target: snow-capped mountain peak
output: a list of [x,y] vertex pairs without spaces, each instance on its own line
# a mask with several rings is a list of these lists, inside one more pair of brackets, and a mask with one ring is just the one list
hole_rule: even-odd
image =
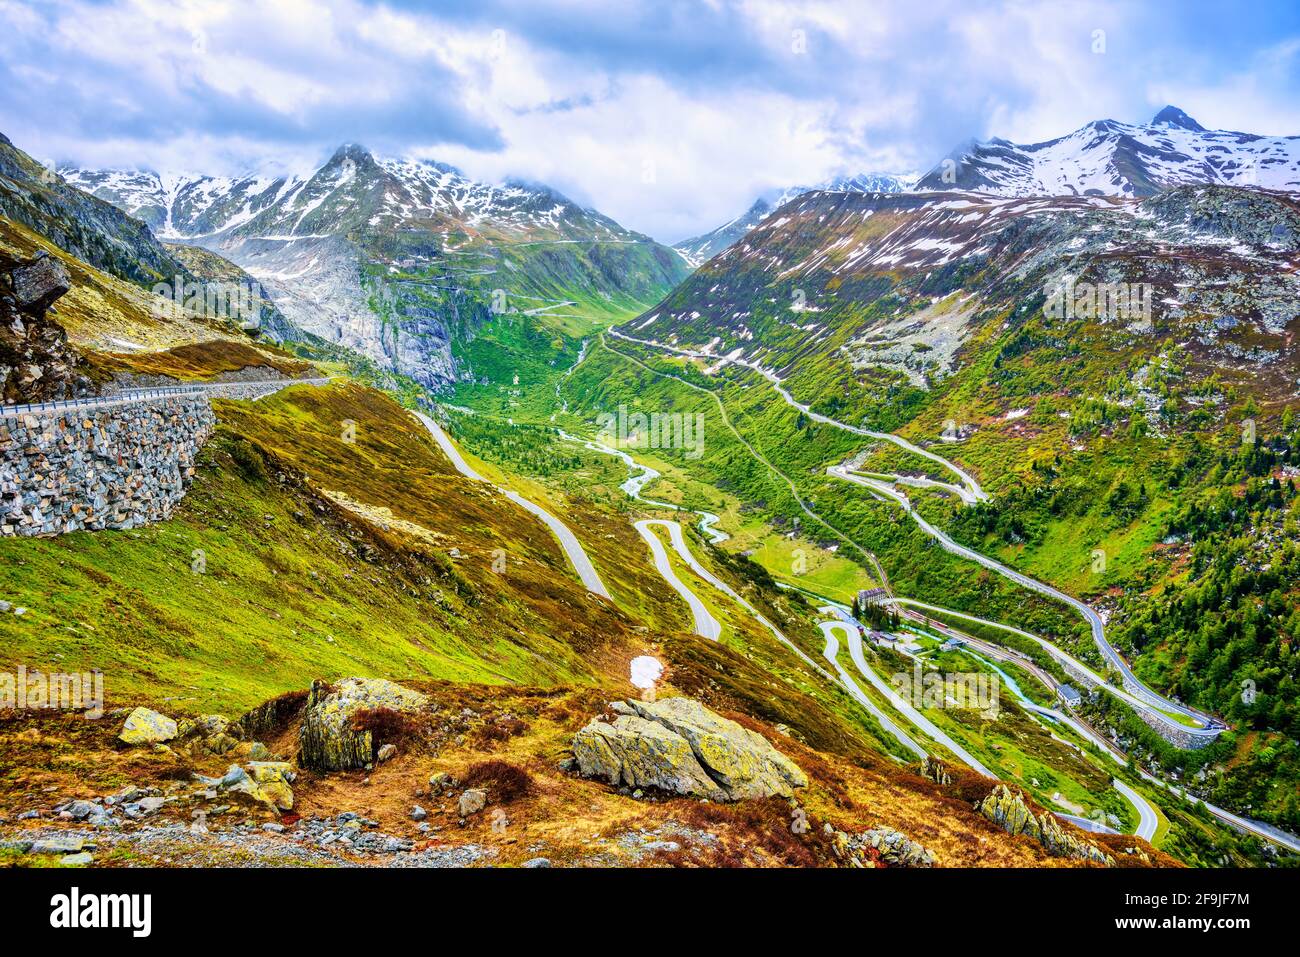
[[1202,126],[1180,109],[1169,104],[1156,114],[1152,121],[1153,127],[1162,125],[1191,130],[1195,132],[1207,132]]
[[916,188],[923,191],[962,189],[1005,196],[1046,196],[1095,195],[1145,197],[1172,186],[1199,183],[1300,191],[1300,137],[1269,137],[1229,131],[1209,131],[1176,106],[1165,106],[1149,124],[1127,124],[1112,120],[1094,121],[1058,139],[1024,146],[999,138],[958,148],[920,180]]

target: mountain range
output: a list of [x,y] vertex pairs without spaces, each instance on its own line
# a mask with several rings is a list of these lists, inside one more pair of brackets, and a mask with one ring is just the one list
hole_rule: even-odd
[[1166,106],[1147,124],[1124,124],[1110,119],[1093,122],[1065,136],[1037,144],[1017,144],[1001,138],[961,145],[925,174],[868,174],[830,179],[814,187],[794,187],[760,197],[744,214],[708,232],[673,245],[694,268],[726,249],[785,204],[809,192],[883,193],[964,190],[1012,197],[1085,195],[1146,197],[1166,187],[1195,183],[1230,185],[1290,191],[1300,190],[1300,137],[1271,137],[1227,131],[1208,131],[1176,106]]
[[267,288],[290,322],[309,333],[350,349],[429,388],[443,388],[463,374],[452,351],[453,338],[472,338],[494,311],[573,310],[614,316],[651,304],[687,273],[678,254],[590,209],[583,208],[548,187],[514,182],[496,186],[477,182],[442,164],[377,158],[361,146],[347,143],[310,176],[164,176],[152,172],[60,169],[66,182],[117,206],[149,226],[163,239],[207,248],[234,262]]

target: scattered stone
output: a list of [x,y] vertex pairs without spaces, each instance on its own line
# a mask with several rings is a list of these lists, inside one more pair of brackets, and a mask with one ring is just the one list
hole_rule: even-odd
[[133,745],[162,743],[174,739],[179,731],[174,720],[148,708],[138,707],[127,718],[118,738],[125,743]]
[[250,748],[249,759],[256,762],[269,761],[273,759],[272,754],[267,746],[260,742],[253,742]]
[[269,822],[263,824],[261,827],[262,830],[267,832],[279,834],[284,833],[287,829],[285,825],[277,822]]
[[551,868],[551,864],[550,860],[544,857],[536,857],[526,861],[522,864],[522,868],[539,869]]
[[874,867],[876,858],[888,866],[912,868],[930,868],[935,866],[935,859],[932,853],[897,830],[882,826],[853,836],[832,828],[832,849],[838,858],[851,867]]
[[926,756],[922,761],[919,772],[922,777],[942,786],[951,785],[951,777],[947,768],[941,761]]
[[447,792],[454,788],[456,783],[453,777],[449,773],[445,772],[437,772],[430,776],[428,783],[430,788],[430,794],[435,795]]
[[644,846],[644,850],[651,852],[657,851],[670,852],[676,852],[681,850],[681,845],[675,841],[649,841]]
[[83,852],[61,856],[60,863],[65,866],[87,866],[93,863],[93,856],[89,853]]
[[396,756],[397,752],[396,746],[391,743],[386,743],[379,748],[376,757],[379,762],[385,762]]
[[91,802],[83,800],[79,800],[73,802],[64,809],[71,819],[78,820],[83,820],[95,813],[100,808]]
[[574,737],[573,750],[580,772],[586,776],[605,778],[612,785],[639,788],[653,787],[662,791],[722,801],[732,801],[776,795],[787,797],[808,784],[805,774],[760,735],[714,713],[695,700],[678,697],[655,702],[635,701],[614,703],[612,708],[619,716],[611,724],[595,718]]
[[123,804],[139,800],[146,792],[135,786],[127,786],[116,794],[107,799],[107,803],[111,805]]
[[415,821],[424,821],[428,816],[426,811],[420,805],[415,805],[410,812],[410,817]]

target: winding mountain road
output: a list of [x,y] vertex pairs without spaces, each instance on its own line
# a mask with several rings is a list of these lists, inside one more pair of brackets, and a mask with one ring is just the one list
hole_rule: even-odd
[[784,386],[780,378],[771,371],[733,355],[722,356],[697,350],[682,349],[653,341],[636,338],[611,329],[610,334],[623,340],[691,358],[705,359],[720,364],[735,364],[759,374],[768,382],[787,404],[798,410],[814,421],[867,437],[889,442],[909,452],[932,461],[953,474],[962,482],[961,488],[936,481],[930,484],[949,489],[970,503],[988,499],[987,495],[973,477],[948,460],[893,434],[869,430],[847,424],[813,411],[808,405],[798,402]]
[[[1155,776],[1139,766],[1137,773],[1144,780],[1194,804],[1203,805],[1211,815],[1239,831],[1256,836],[1300,854],[1300,837],[1265,823],[1239,815],[1205,801]],[[1127,755],[1112,742],[1087,725],[1065,712],[1031,705],[1031,709],[1038,713],[1062,721],[1082,737],[1092,742],[1120,766],[1127,766]],[[948,616],[969,620],[1011,632],[1033,640],[1057,655],[1065,654],[1045,640],[1025,631],[986,619],[910,599],[898,598],[897,603],[938,612]],[[964,633],[961,637],[970,644],[983,650],[997,649],[1006,653],[1000,646],[992,646]],[[1132,791],[1139,801],[1146,803],[1150,814],[1155,816],[1155,810],[1138,792]],[[1107,686],[1112,693],[1123,694],[1122,690]],[[1055,683],[1049,679],[1047,686],[1055,692]],[[1117,788],[1132,803],[1132,796]],[[1139,806],[1139,818],[1143,816]]]
[[[887,482],[865,476],[838,465],[827,470],[829,475],[866,487],[879,497],[888,497],[898,503],[923,531],[951,553],[976,562],[1023,587],[1067,604],[1081,614],[1087,621],[1095,643],[1102,655],[1120,674],[1125,687],[1148,711],[1165,712],[1160,719],[1168,721],[1168,712],[1174,712],[1196,725],[1183,727],[1186,733],[1212,740],[1225,728],[1219,720],[1167,698],[1142,683],[1133,673],[1124,659],[1106,638],[1104,624],[1099,614],[1084,602],[958,543],[924,519],[912,506],[906,494]],[[886,441],[942,466],[961,480],[961,489],[932,480],[901,476],[888,476],[890,482],[922,487],[945,487],[958,495],[969,505],[989,498],[973,477],[946,459],[898,436],[860,428],[811,410],[808,405],[797,401],[774,373],[735,355],[720,356],[698,350],[690,350],[629,336],[611,329],[611,335],[629,342],[688,357],[708,360],[720,364],[733,363],[761,375],[785,402],[817,422],[851,433]]]
[[837,630],[844,636],[850,657],[858,671],[894,708],[931,739],[944,746],[960,760],[979,773],[987,777],[996,779],[997,775],[992,772],[973,755],[938,727],[904,698],[869,666],[863,653],[860,630],[858,624],[844,611],[836,606],[828,605],[819,609],[819,613],[833,615],[839,620],[821,623],[820,627],[827,636]]
[[1112,778],[1112,784],[1115,788],[1135,809],[1140,817],[1135,834],[1151,843],[1157,832],[1159,824],[1159,818],[1153,806],[1138,792],[1117,778]]
[[1107,659],[1120,673],[1131,703],[1148,710],[1175,712],[1196,723],[1197,727],[1185,727],[1187,733],[1212,739],[1223,729],[1222,723],[1200,712],[1164,697],[1140,682],[1133,674],[1126,663],[1105,637],[1104,622],[1096,611],[1078,599],[1015,570],[956,541],[929,522],[915,510],[905,493],[879,480],[853,472],[841,465],[827,468],[827,475],[865,487],[880,496],[885,496],[897,502],[920,528],[946,551],[979,564],[1027,589],[1065,603],[1080,613],[1089,624],[1095,644]]
[[679,537],[682,532],[678,523],[661,520],[642,520],[634,523],[635,528],[650,548],[656,570],[676,593],[686,602],[693,616],[695,634],[712,641],[717,641],[721,635],[721,625],[695,593],[677,576],[669,560],[668,555],[661,541],[653,530],[654,525],[669,528],[670,534],[675,529]]
[[549,512],[510,489],[492,483],[468,464],[442,428],[432,419],[423,412],[413,413],[430,433],[458,472],[467,478],[490,485],[510,500],[542,521],[556,537],[566,557],[587,590],[607,599],[611,597],[590,559],[577,538],[565,524]]
[[838,660],[839,642],[837,631],[845,631],[841,623],[832,621],[819,623],[825,640],[823,656],[835,669],[839,677],[839,682],[846,692],[866,710],[873,715],[883,728],[907,748],[923,760],[929,756],[928,752],[880,709],[861,689],[849,673],[843,667]]

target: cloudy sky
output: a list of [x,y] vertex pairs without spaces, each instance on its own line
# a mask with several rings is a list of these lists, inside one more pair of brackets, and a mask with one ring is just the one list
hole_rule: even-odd
[[704,231],[741,212],[761,191],[848,172],[927,170],[960,141],[1000,136],[1023,142],[1053,138],[1096,118],[1144,121],[1167,102],[1179,106],[1207,127],[1300,135],[1300,5],[1295,2],[1148,2],[924,0],[429,0],[266,0],[0,0],[0,131],[41,161],[218,173],[313,167],[343,141],[362,142],[378,153],[441,159],[489,181],[511,176],[543,181],[631,226],[668,242]]

